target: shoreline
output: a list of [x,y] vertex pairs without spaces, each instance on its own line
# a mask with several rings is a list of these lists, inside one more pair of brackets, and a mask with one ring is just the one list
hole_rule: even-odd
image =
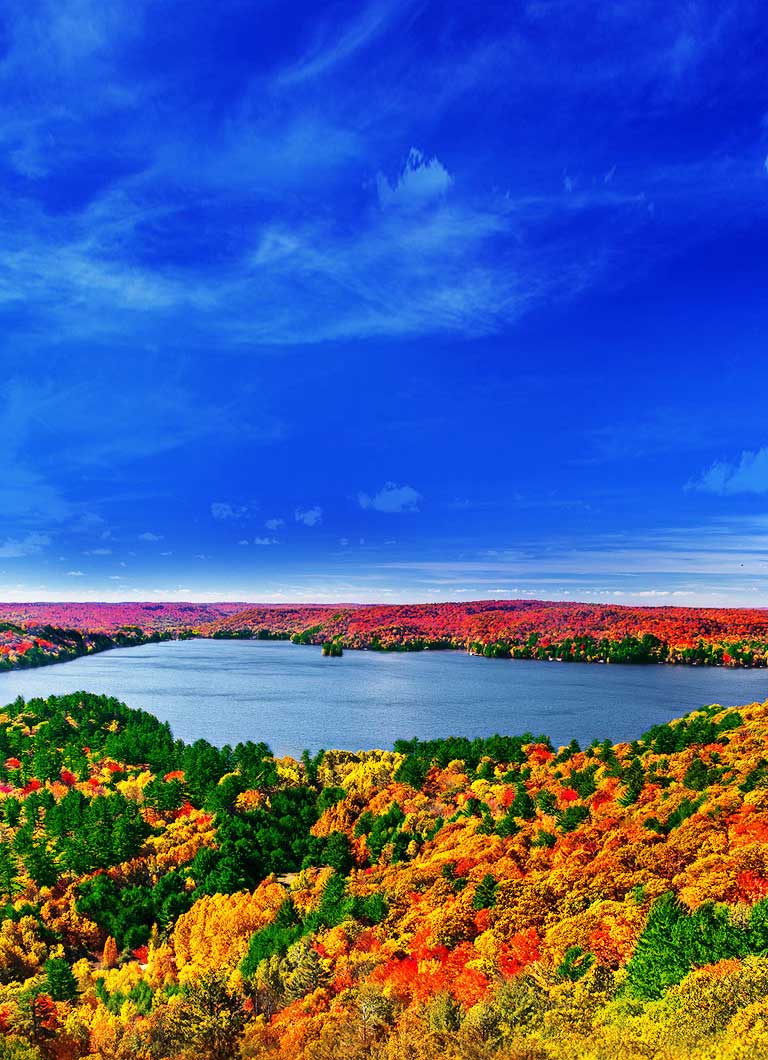
[[[768,657],[746,662],[731,658],[727,662],[713,658],[693,659],[661,657],[640,657],[612,658],[555,654],[561,645],[558,641],[547,647],[553,650],[545,655],[536,655],[526,651],[524,646],[516,645],[502,651],[493,643],[482,646],[484,650],[476,650],[480,645],[463,646],[447,643],[431,643],[419,645],[406,642],[394,645],[368,644],[353,644],[342,642],[343,651],[360,652],[368,651],[383,654],[416,654],[430,652],[456,652],[480,658],[488,658],[524,662],[648,667],[658,666],[740,670],[768,669]],[[90,644],[85,650],[64,650],[56,655],[36,653],[30,658],[23,656],[10,664],[5,660],[0,661],[0,674],[61,664],[112,650],[140,647],[147,644],[186,640],[233,641],[240,640],[289,642],[297,646],[322,648],[323,640],[301,639],[302,635],[270,631],[268,635],[255,635],[249,631],[217,632],[203,634],[177,630],[143,634],[122,643],[111,634],[101,632],[95,633],[76,631],[81,638],[95,636],[110,642]],[[662,645],[666,652],[678,650],[666,645]],[[717,646],[716,651],[723,651],[729,645]]]
[[9,664],[6,660],[0,660],[0,674],[38,668],[53,666],[117,649],[140,647],[148,643],[158,643],[175,639],[194,639],[157,633],[144,635],[128,642],[121,643],[109,634],[101,633],[96,634],[77,631],[83,639],[89,636],[96,636],[107,639],[109,643],[92,643],[83,650],[64,649],[56,655],[38,651],[19,656],[14,662]]

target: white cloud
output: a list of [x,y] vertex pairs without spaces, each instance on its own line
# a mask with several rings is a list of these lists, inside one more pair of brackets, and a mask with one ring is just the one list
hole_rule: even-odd
[[213,518],[220,520],[233,518],[237,515],[232,505],[231,504],[223,502],[213,502],[210,507],[210,511]]
[[755,451],[744,450],[737,462],[714,462],[698,479],[688,483],[686,489],[723,495],[743,493],[768,493],[768,446]]
[[278,544],[277,538],[271,537],[257,537],[253,539],[253,544],[259,546],[268,546]]
[[157,542],[163,540],[164,535],[154,533],[153,532],[148,531],[138,535],[138,539],[142,541],[149,542]]
[[249,540],[247,539],[242,539],[238,541],[238,545],[241,546],[248,546],[249,544]]
[[294,514],[295,520],[309,527],[317,526],[322,520],[322,508],[318,506],[314,506],[307,509],[296,508]]
[[281,518],[271,518],[264,523],[265,527],[270,530],[274,531],[278,529],[284,525],[284,520]]
[[211,514],[214,519],[221,520],[225,520],[243,518],[249,514],[249,510],[248,506],[242,505],[233,505],[227,502],[213,502],[210,507]]
[[84,577],[84,572],[80,570],[71,570],[65,573],[70,577]]
[[388,482],[373,496],[363,493],[358,494],[358,501],[362,509],[372,509],[380,512],[393,513],[418,512],[420,502],[422,498],[418,491],[407,485],[400,486],[392,482]]
[[452,176],[436,157],[428,159],[417,148],[411,148],[400,175],[395,183],[391,184],[384,174],[378,173],[376,179],[379,203],[383,209],[396,208],[411,210],[421,207],[443,197],[453,182]]
[[96,556],[105,556],[113,554],[111,548],[95,548],[97,549],[86,550],[82,553],[85,555]]
[[33,532],[20,539],[7,538],[0,546],[0,558],[19,558],[38,553],[51,542],[48,534]]

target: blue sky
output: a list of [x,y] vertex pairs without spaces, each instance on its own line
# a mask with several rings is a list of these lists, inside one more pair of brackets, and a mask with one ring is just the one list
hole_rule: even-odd
[[648,603],[768,603],[768,377],[765,245],[768,232],[768,24],[760,2],[704,2],[356,3],[312,5],[196,0],[10,0],[0,8],[0,599],[424,600],[527,596]]

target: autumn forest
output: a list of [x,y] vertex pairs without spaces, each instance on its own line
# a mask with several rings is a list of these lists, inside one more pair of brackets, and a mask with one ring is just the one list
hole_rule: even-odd
[[337,752],[277,760],[263,743],[217,748],[202,740],[186,746],[153,716],[101,695],[79,694],[11,703],[0,716],[0,1028],[0,1055],[15,1060],[118,1058],[431,1059],[667,1057],[748,1058],[768,1049],[768,765],[768,704],[707,709],[654,728],[632,744],[553,747],[542,734],[399,742],[393,751]]

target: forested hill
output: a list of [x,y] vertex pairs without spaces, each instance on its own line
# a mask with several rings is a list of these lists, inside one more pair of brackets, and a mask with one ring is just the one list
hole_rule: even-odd
[[242,610],[243,604],[143,603],[129,603],[120,604],[48,603],[24,603],[0,604],[0,670],[45,665],[116,647],[132,646],[170,638],[199,635],[203,627],[214,620]]
[[222,602],[218,603],[168,602],[149,601],[141,602],[128,601],[123,603],[37,602],[0,603],[0,621],[25,628],[47,625],[60,628],[77,630],[83,633],[100,633],[113,634],[128,629],[139,629],[145,632],[160,632],[193,629],[243,610],[247,605],[243,603]]
[[150,641],[158,641],[171,634],[148,633],[137,628],[124,630],[111,634],[96,632],[82,632],[77,629],[65,629],[48,625],[23,627],[7,622],[0,622],[0,670],[27,668],[61,662],[117,647],[135,646]]
[[401,742],[393,752],[329,752],[300,760],[274,759],[262,743],[217,749],[202,741],[186,746],[154,717],[102,696],[81,694],[12,704],[0,715],[0,1030],[0,1056],[15,1060],[106,1058],[361,1060],[645,1058],[743,1060],[768,1053],[768,704],[705,710],[655,728],[633,744],[553,747],[543,735]]
[[768,661],[768,609],[644,607],[521,600],[456,603],[342,606],[311,605],[255,606],[213,621],[204,627],[205,635],[217,637],[280,636],[302,643],[335,643],[342,647],[387,650],[461,649],[486,656],[585,662],[661,662],[718,665],[764,666]]
[[299,644],[325,645],[328,654],[339,654],[344,648],[395,651],[457,649],[492,657],[585,662],[678,663],[698,665],[761,666],[768,665],[768,610],[627,606],[516,600],[406,605],[269,605],[166,603],[86,604],[0,604],[0,669],[58,661],[105,648],[162,639],[191,637],[289,639]]

